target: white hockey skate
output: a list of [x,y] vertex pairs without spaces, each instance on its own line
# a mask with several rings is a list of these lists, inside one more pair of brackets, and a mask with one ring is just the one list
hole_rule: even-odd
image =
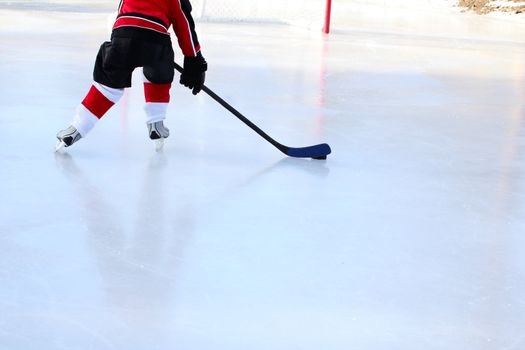
[[157,121],[159,122],[149,123],[147,125],[150,139],[154,140],[155,142],[156,151],[160,151],[163,149],[164,145],[164,139],[165,139],[169,137],[169,129],[164,126],[163,121]]
[[82,137],[75,127],[71,126],[66,129],[59,131],[57,135],[56,136],[58,140],[55,147],[55,152],[57,152],[64,147],[68,147],[75,143],[82,138]]

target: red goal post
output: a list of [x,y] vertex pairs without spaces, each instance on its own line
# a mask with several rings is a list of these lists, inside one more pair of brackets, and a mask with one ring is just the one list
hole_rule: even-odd
[[330,32],[331,14],[331,10],[332,0],[326,0],[325,17],[325,19],[323,29],[323,33],[327,34]]

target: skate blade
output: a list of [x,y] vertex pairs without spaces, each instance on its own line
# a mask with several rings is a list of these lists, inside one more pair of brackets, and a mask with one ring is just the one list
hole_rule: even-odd
[[162,138],[155,140],[155,150],[158,152],[162,151],[164,147],[164,139]]
[[55,152],[59,152],[65,145],[65,143],[64,142],[59,140],[59,142],[58,140],[55,146]]

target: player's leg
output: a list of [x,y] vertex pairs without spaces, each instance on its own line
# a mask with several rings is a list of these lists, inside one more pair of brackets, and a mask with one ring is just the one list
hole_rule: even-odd
[[146,66],[143,70],[144,76],[144,83],[145,105],[144,109],[146,113],[146,122],[148,126],[148,131],[151,139],[167,138],[169,135],[169,130],[164,126],[163,122],[166,117],[168,105],[170,101],[170,93],[171,83],[161,84],[157,84],[150,81],[147,77],[147,70]]
[[94,70],[94,81],[90,89],[77,109],[71,126],[59,132],[57,135],[58,140],[57,149],[63,146],[70,146],[87,135],[112,106],[119,101],[123,94],[125,87],[131,86],[131,74],[133,69],[128,67],[125,61],[120,57],[125,55],[127,42],[116,42],[113,39],[112,42],[105,42],[101,47],[98,53]]
[[173,61],[174,60],[172,46],[160,45],[157,47],[158,53],[153,61],[148,65],[143,67],[145,103],[146,121],[148,128],[149,137],[154,140],[161,140],[169,136],[169,131],[164,125],[164,121],[166,117],[168,105],[170,101],[170,90],[174,76]]

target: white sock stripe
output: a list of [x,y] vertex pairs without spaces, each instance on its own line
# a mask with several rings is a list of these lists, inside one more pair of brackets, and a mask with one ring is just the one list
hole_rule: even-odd
[[169,104],[167,103],[148,102],[147,104],[146,102],[144,109],[146,113],[146,121],[147,123],[151,123],[161,121],[165,119],[166,118],[167,110]]
[[99,119],[84,106],[85,105],[80,104],[77,108],[77,110],[73,120],[72,124],[78,131],[83,138],[91,131],[98,121]]
[[93,86],[95,86],[99,92],[103,94],[109,100],[114,103],[117,103],[123,95],[124,91],[124,89],[117,89],[106,86],[97,82],[93,82]]

